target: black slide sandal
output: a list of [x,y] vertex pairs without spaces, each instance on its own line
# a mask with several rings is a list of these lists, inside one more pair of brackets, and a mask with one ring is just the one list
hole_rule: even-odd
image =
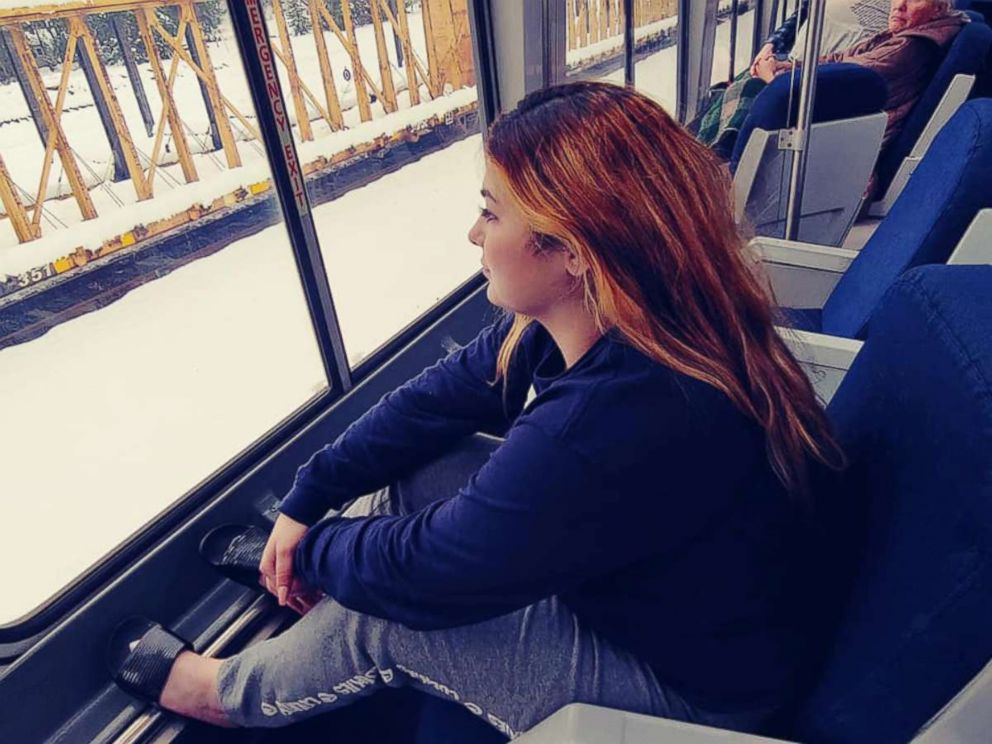
[[142,617],[132,617],[122,622],[114,631],[108,644],[107,659],[109,669],[116,684],[130,694],[144,701],[157,705],[171,669],[177,657],[184,651],[193,650],[190,643],[178,637],[157,623]]
[[203,538],[199,546],[199,554],[226,577],[258,591],[266,591],[259,583],[260,577],[259,568],[263,551],[270,534],[259,527],[233,524],[225,524],[210,530]]

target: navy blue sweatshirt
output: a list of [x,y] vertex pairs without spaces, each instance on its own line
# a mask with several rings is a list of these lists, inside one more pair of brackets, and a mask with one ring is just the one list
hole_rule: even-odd
[[[784,492],[768,464],[764,432],[715,388],[661,366],[612,335],[604,336],[568,371],[550,335],[536,323],[528,329],[515,356],[507,389],[493,384],[498,350],[510,324],[505,319],[386,397],[301,468],[281,511],[309,525],[350,499],[387,485],[476,431],[506,430],[506,440],[463,489],[411,515],[324,519],[299,544],[295,566],[301,578],[353,609],[427,631],[468,624],[511,612],[550,595],[558,595],[584,624],[648,662],[661,680],[697,704],[727,711],[787,698],[805,661],[804,513]],[[537,396],[524,407],[531,382]]]

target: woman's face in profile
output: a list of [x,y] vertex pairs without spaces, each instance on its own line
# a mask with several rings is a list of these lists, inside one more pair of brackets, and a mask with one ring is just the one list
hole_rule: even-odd
[[560,249],[538,251],[535,247],[533,234],[522,213],[514,203],[498,170],[487,164],[482,190],[485,203],[468,235],[470,242],[482,249],[481,261],[483,272],[489,281],[488,294],[489,301],[509,311],[539,317],[576,287],[576,281],[567,271],[569,253]]
[[905,29],[921,25],[937,15],[938,5],[932,0],[891,0],[889,22],[889,30],[893,33],[897,33]]

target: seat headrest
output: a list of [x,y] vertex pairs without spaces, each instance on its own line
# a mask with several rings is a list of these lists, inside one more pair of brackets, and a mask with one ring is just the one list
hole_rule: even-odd
[[[848,63],[831,63],[818,66],[816,81],[816,95],[812,117],[814,123],[857,117],[882,111],[887,97],[887,85],[877,73],[862,66]],[[756,128],[773,131],[795,123],[798,110],[801,75],[781,74],[759,93],[739,133],[730,161],[731,169],[735,170],[752,131]]]
[[945,262],[978,211],[992,206],[992,190],[988,186],[992,165],[992,99],[975,99],[962,106],[939,133],[895,204],[839,282],[823,307],[822,332],[852,338],[863,338],[869,318],[890,286],[906,269],[925,264]]
[[814,742],[905,742],[988,662],[992,651],[992,460],[992,266],[926,266],[907,272],[891,289],[872,320],[870,336],[829,407],[828,412],[850,463],[840,498],[849,498],[863,518],[848,520],[831,540],[838,564],[856,555],[854,577],[824,673],[796,722],[798,740]]

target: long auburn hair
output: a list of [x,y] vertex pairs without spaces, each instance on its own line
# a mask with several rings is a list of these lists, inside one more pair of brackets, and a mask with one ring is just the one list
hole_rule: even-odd
[[[583,277],[586,306],[602,332],[612,331],[650,358],[678,372],[715,387],[765,430],[770,464],[789,493],[807,495],[810,457],[834,468],[843,468],[843,458],[810,383],[773,327],[773,302],[755,272],[733,217],[730,178],[717,158],[673,121],[658,103],[632,89],[604,83],[578,82],[548,88],[526,96],[514,111],[501,116],[491,127],[486,144],[487,160],[499,171],[535,235],[535,251],[569,247],[589,266]],[[499,353],[496,380],[506,380],[514,350],[532,318],[517,314]]]

